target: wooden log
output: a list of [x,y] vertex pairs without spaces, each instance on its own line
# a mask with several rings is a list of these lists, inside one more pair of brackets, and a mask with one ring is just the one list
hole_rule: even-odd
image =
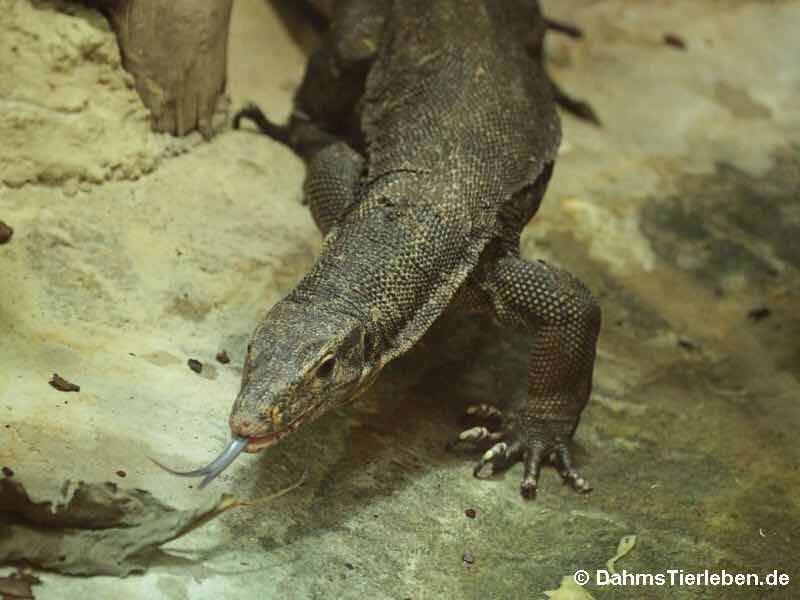
[[124,66],[134,77],[137,91],[152,115],[154,130],[181,136],[198,129],[206,137],[211,136],[213,118],[220,101],[224,101],[228,37],[232,0],[102,0],[101,5],[116,32]]

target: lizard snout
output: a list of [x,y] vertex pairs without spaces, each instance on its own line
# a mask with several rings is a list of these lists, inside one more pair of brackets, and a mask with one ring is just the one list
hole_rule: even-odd
[[229,425],[232,432],[235,435],[248,438],[263,436],[269,433],[273,430],[269,421],[265,415],[257,415],[241,414],[233,413],[229,419]]
[[286,416],[276,403],[268,403],[258,400],[253,401],[245,396],[240,396],[235,403],[229,418],[229,425],[233,434],[245,437],[258,437],[273,433],[287,424],[283,421]]
[[262,402],[248,402],[246,398],[239,398],[236,402],[229,418],[229,425],[233,436],[247,439],[248,443],[245,452],[256,452],[272,445],[292,431],[291,423],[287,424],[285,420],[287,415],[275,404],[266,404]]

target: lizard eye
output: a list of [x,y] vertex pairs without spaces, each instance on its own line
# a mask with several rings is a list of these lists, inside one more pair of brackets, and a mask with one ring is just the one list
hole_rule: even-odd
[[320,364],[316,371],[316,378],[326,379],[330,377],[333,372],[335,364],[335,357],[329,357]]

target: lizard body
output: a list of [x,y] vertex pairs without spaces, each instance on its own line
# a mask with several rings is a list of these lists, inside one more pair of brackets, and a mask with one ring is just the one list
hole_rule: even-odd
[[[542,67],[541,46],[546,27],[536,0],[345,0],[338,2],[323,45],[311,58],[288,125],[274,125],[254,105],[238,113],[233,123],[252,118],[263,132],[291,146],[308,164],[304,195],[325,238],[320,258],[293,291],[271,309],[252,335],[246,356],[241,390],[229,417],[236,447],[258,452],[329,409],[348,403],[365,390],[388,362],[410,349],[448,306],[478,311],[494,317],[502,326],[529,330],[532,344],[527,398],[510,407],[501,432],[479,427],[461,433],[461,441],[493,444],[476,466],[476,476],[487,462],[500,469],[521,460],[525,465],[521,491],[525,497],[535,496],[539,467],[548,457],[578,491],[590,489],[571,463],[569,444],[590,393],[601,310],[585,286],[567,272],[541,262],[528,262],[519,257],[519,234],[538,208],[550,177],[560,140],[560,124],[553,100],[554,89]],[[471,410],[479,416],[496,416],[498,411],[485,405]],[[213,478],[219,469],[195,471]],[[227,453],[226,466],[238,451]]]

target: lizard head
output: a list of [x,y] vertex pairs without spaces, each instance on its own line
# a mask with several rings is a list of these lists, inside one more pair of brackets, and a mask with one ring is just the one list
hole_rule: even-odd
[[175,475],[186,477],[202,477],[201,488],[213,480],[229,466],[242,451],[255,452],[270,446],[328,410],[347,403],[368,387],[379,371],[371,339],[362,323],[356,319],[319,306],[303,305],[285,300],[275,305],[256,329],[248,345],[240,392],[233,406],[229,421],[233,437],[218,457],[205,467],[189,471],[177,471],[154,460],[157,465]]
[[373,345],[363,324],[356,319],[319,306],[300,304],[286,300],[275,305],[256,329],[248,345],[243,371],[241,389],[232,409],[229,421],[234,438],[247,438],[246,452],[255,452],[270,446],[328,410],[346,404],[368,386],[377,370],[372,359]]

